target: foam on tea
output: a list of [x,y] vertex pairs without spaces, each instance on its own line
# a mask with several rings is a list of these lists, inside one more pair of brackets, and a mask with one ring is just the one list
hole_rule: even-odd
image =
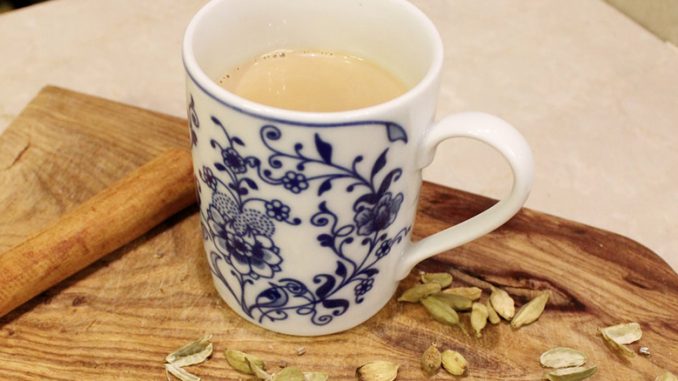
[[224,74],[218,81],[220,86],[244,98],[263,104],[279,108],[301,111],[318,112],[335,112],[362,108],[382,103],[397,97],[407,91],[405,84],[386,69],[369,60],[353,55],[335,52],[302,50],[277,50],[262,55],[234,67]]

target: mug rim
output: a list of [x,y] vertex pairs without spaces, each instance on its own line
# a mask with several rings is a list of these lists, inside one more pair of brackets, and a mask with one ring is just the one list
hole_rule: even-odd
[[219,86],[206,74],[198,63],[193,51],[192,43],[196,29],[206,15],[215,7],[226,0],[213,0],[204,6],[193,16],[186,29],[182,44],[182,60],[188,77],[206,94],[221,104],[247,114],[258,116],[264,115],[270,117],[274,115],[276,119],[294,121],[312,124],[321,124],[333,122],[340,120],[353,120],[387,112],[419,97],[431,87],[435,85],[443,64],[443,45],[439,33],[431,20],[417,7],[406,0],[389,0],[406,9],[411,16],[417,20],[431,40],[433,49],[431,61],[425,74],[418,82],[404,93],[393,99],[372,106],[336,112],[313,112],[285,109],[258,103],[237,95]]

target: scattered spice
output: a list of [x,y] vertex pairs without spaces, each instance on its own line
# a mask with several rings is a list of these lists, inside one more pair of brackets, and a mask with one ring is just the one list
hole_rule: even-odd
[[511,327],[516,328],[516,329],[534,322],[542,315],[550,296],[550,292],[543,292],[520,308],[511,321]]
[[420,278],[421,276],[421,282],[425,284],[428,283],[437,283],[442,287],[440,288],[445,288],[451,285],[453,278],[451,274],[447,273],[428,273],[422,272]]
[[672,373],[668,371],[667,371],[661,375],[657,377],[656,377],[655,381],[678,381],[678,377],[677,377]]
[[472,306],[472,310],[470,319],[472,328],[473,328],[476,334],[476,337],[482,337],[481,331],[487,324],[489,313],[487,307],[483,304],[475,302]]
[[446,371],[452,375],[459,376],[464,374],[468,368],[468,363],[464,357],[459,353],[455,351],[447,349],[442,354],[442,366]]
[[515,313],[515,308],[513,300],[507,292],[502,289],[500,289],[492,286],[491,290],[490,301],[495,311],[503,318],[510,321],[513,317]]
[[651,353],[649,348],[645,346],[643,346],[638,349],[639,353],[645,356],[649,356]]
[[429,377],[435,375],[439,370],[441,366],[442,359],[441,354],[437,347],[433,343],[430,347],[423,352],[421,359],[421,367],[424,373]]
[[211,342],[212,335],[206,334],[199,340],[188,343],[166,356],[166,362],[165,367],[168,380],[170,374],[182,381],[200,381],[199,377],[192,374],[183,369],[184,366],[199,364],[207,360],[211,355],[213,351],[213,345]]
[[396,379],[398,373],[399,365],[388,361],[379,360],[375,361],[369,362],[361,366],[356,369],[356,375],[359,381],[392,381]]
[[305,347],[302,346],[297,348],[296,351],[297,356],[301,356],[305,354],[306,352],[306,351]]
[[576,367],[584,365],[586,363],[587,359],[586,355],[579,351],[565,347],[555,347],[541,354],[540,359],[540,363],[543,367],[550,368],[559,368]]
[[230,366],[239,372],[250,375],[255,374],[251,364],[255,364],[260,369],[265,369],[265,365],[263,361],[255,356],[250,355],[240,351],[230,349],[226,349],[224,353],[226,359]]
[[488,319],[490,323],[494,325],[498,324],[501,320],[489,301],[486,301],[485,304],[486,307],[488,312]]
[[444,324],[455,326],[460,326],[460,322],[459,317],[455,310],[447,304],[442,302],[434,297],[429,296],[421,300],[421,303],[433,318],[435,320]]
[[451,307],[457,311],[465,311],[471,309],[473,302],[472,300],[466,297],[458,295],[441,292],[433,295],[433,297],[447,304]]
[[437,283],[425,283],[423,284],[418,284],[406,290],[398,299],[399,302],[406,302],[417,303],[423,298],[441,291],[441,286]]
[[475,287],[455,287],[453,288],[448,288],[443,291],[444,293],[462,296],[472,300],[473,301],[480,299],[482,293],[482,289]]
[[635,356],[635,352],[628,348],[625,344],[629,344],[639,340],[642,336],[642,331],[639,324],[634,322],[621,324],[598,329],[605,341],[610,347],[627,356],[631,357]]
[[595,374],[597,370],[597,366],[593,366],[588,368],[580,367],[574,367],[559,369],[548,372],[544,375],[544,378],[550,381],[578,381],[583,380],[590,377]]

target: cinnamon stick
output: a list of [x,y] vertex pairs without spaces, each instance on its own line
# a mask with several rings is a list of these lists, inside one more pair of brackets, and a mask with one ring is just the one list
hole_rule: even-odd
[[17,246],[0,255],[0,317],[52,286],[56,284],[111,252],[139,237],[170,216],[195,202],[193,173],[190,153],[185,150],[173,149],[144,165],[61,217],[53,224]]

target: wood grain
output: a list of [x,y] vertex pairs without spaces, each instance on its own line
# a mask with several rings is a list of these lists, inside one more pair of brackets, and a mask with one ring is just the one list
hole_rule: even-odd
[[187,149],[177,149],[167,151],[63,215],[50,226],[15,247],[0,255],[0,310],[0,317],[42,292],[111,252],[139,237],[177,212],[195,203],[195,190],[191,154]]
[[[419,305],[390,303],[376,316],[347,333],[314,338],[291,337],[265,331],[242,320],[219,300],[213,288],[203,252],[196,209],[188,209],[126,246],[25,305],[0,320],[0,380],[163,380],[163,357],[178,346],[207,332],[214,334],[216,353],[207,363],[191,368],[206,381],[245,379],[226,364],[222,350],[230,347],[258,354],[274,368],[281,360],[308,370],[326,370],[333,380],[354,380],[354,367],[372,359],[389,359],[402,364],[399,380],[423,380],[418,361],[420,353],[433,341],[463,353],[472,365],[467,380],[540,380],[542,372],[537,360],[541,352],[559,344],[584,350],[600,372],[591,380],[652,380],[663,369],[678,370],[678,276],[659,257],[641,245],[618,235],[526,209],[497,231],[419,265],[420,270],[454,272],[456,285],[498,286],[506,288],[521,304],[538,290],[551,290],[553,297],[539,322],[515,331],[506,324],[487,327],[482,339],[464,336],[459,330],[433,322]],[[16,244],[136,167],[168,148],[187,146],[186,121],[51,87],[43,90],[0,138],[0,241],[0,251]],[[475,195],[425,183],[414,235],[419,238],[465,219],[491,205],[494,201]],[[596,334],[597,327],[630,320],[639,321],[645,333],[641,343],[653,351],[650,357],[621,358],[610,351]],[[401,289],[415,282],[414,273],[402,283]],[[304,356],[296,356],[297,347],[306,348]],[[441,373],[433,379],[452,379]]]

